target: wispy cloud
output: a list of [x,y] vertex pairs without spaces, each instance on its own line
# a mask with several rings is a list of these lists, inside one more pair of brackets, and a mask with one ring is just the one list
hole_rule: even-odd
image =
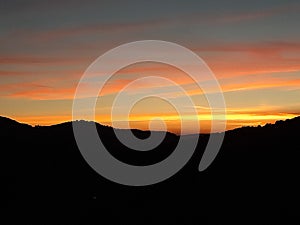
[[18,64],[48,64],[61,65],[63,64],[74,65],[78,63],[82,63],[87,61],[87,59],[85,58],[79,58],[81,57],[76,58],[72,57],[73,58],[67,57],[63,57],[65,58],[59,57],[54,57],[34,56],[15,55],[11,56],[2,56],[4,55],[0,56],[0,64],[8,65],[11,64],[15,65]]
[[[235,7],[232,7],[230,10],[226,9],[217,13],[213,11],[201,11],[200,9],[198,13],[184,14],[180,16],[180,20],[177,20],[178,23],[186,23],[193,24],[216,25],[221,25],[232,24],[255,21],[263,20],[268,18],[286,14],[296,13],[300,12],[300,3],[287,3],[289,2],[276,6],[263,7],[259,9],[249,9],[245,10],[245,9],[237,11]],[[173,18],[173,21],[177,19]]]

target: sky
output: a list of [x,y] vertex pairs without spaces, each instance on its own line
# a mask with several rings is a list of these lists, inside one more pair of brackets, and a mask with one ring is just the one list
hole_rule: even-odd
[[[129,42],[143,40],[162,40],[177,43],[193,51],[205,61],[220,83],[227,106],[227,129],[250,125],[254,126],[294,117],[300,114],[300,5],[299,1],[256,1],[118,1],[68,1],[49,1],[37,0],[17,1],[1,0],[0,5],[0,114],[33,125],[49,125],[72,120],[72,104],[77,84],[88,66],[98,57],[110,49]],[[190,123],[200,123],[202,133],[210,130],[211,111],[205,96],[210,93],[204,93],[192,83],[182,71],[168,65],[157,63],[140,63],[119,70],[105,87],[99,98],[96,108],[96,120],[102,124],[111,125],[110,114],[113,100],[120,89],[139,77],[152,76],[161,76],[171,79],[184,88],[194,102],[198,115],[191,118]],[[149,97],[136,104],[132,110],[129,119],[131,128],[148,129],[150,119],[160,117],[164,119],[169,131],[178,133],[180,128],[180,117],[190,117],[189,108],[183,115],[179,115],[169,103],[162,100]],[[170,85],[154,82],[144,86],[133,86],[125,92],[128,96],[156,92],[179,100],[184,97]],[[127,120],[121,113],[115,117],[120,122],[118,127],[126,127],[121,124]],[[191,129],[189,133],[198,132]],[[186,103],[182,100],[183,108]]]

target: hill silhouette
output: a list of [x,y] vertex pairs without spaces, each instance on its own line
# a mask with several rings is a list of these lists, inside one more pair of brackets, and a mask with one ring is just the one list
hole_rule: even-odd
[[[50,126],[29,126],[4,117],[0,117],[1,155],[0,159],[1,199],[1,224],[196,224],[223,224],[227,223],[246,224],[299,224],[300,220],[300,187],[298,180],[300,168],[300,145],[299,141],[300,127],[300,117],[259,127],[245,127],[225,132],[224,142],[218,155],[210,167],[202,173],[198,172],[198,166],[209,136],[201,133],[195,153],[186,166],[170,179],[157,184],[144,187],[133,187],[116,184],[101,177],[85,162],[78,149],[73,134],[71,122]],[[167,133],[161,145],[150,151],[140,152],[129,149],[118,141],[114,134],[113,128],[97,124],[97,129],[104,144],[113,156],[124,162],[135,165],[148,165],[162,160],[172,153],[179,139],[175,134]],[[149,131],[132,130],[138,138],[148,138]],[[78,121],[78,123],[88,124],[92,122]],[[192,134],[184,138],[195,138]]]

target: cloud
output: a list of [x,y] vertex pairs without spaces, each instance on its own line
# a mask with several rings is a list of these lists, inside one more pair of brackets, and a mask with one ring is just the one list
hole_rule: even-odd
[[0,57],[0,64],[7,65],[14,64],[12,65],[21,64],[46,64],[63,65],[61,64],[67,65],[65,64],[71,65],[75,65],[78,63],[82,63],[87,61],[87,59],[78,57],[78,58],[73,57],[71,58],[67,57],[61,58],[63,57],[52,57],[34,56],[14,55],[8,56],[10,55],[5,56],[3,55],[1,56]]
[[38,86],[31,89],[12,93],[12,94],[7,95],[11,98],[22,98],[26,99],[43,100],[55,100],[68,99],[72,99],[76,90],[73,88],[58,88],[46,87],[42,87]]
[[88,36],[92,36],[96,34],[107,34],[114,35],[111,33],[122,32],[122,33],[127,32],[142,31],[147,29],[156,28],[168,22],[168,20],[161,19],[154,19],[146,21],[135,21],[125,22],[105,23],[101,22],[76,25],[57,28],[39,29],[18,29],[11,32],[5,36],[1,36],[1,40],[9,40],[10,38],[14,38],[21,37],[26,40],[33,42],[40,41],[46,42],[62,40],[73,39],[77,37]]
[[187,21],[197,23],[213,25],[218,24],[230,24],[258,20],[279,15],[290,13],[299,13],[300,9],[300,3],[289,3],[279,6],[266,8],[262,8],[259,10],[247,10],[249,11],[241,10],[237,11],[232,8],[232,11],[221,12],[217,14],[213,12],[201,13],[186,15],[181,17],[181,21]]
[[300,42],[278,41],[272,41],[250,42],[239,42],[235,41],[230,43],[226,42],[221,43],[223,42],[210,43],[197,47],[192,48],[192,50],[199,52],[203,51],[216,52],[246,52],[264,56],[267,55],[271,55],[278,54],[282,52],[300,52]]
[[198,53],[206,62],[212,70],[216,73],[218,78],[229,77],[251,74],[259,74],[270,73],[285,72],[300,71],[300,42],[277,41],[269,42],[243,42],[227,43],[223,42],[211,43],[204,45],[195,46],[191,49]]

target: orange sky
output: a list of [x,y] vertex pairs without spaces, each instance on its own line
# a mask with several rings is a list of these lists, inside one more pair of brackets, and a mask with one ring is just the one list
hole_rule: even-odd
[[[226,72],[216,75],[220,77],[220,82],[225,98],[227,106],[227,129],[231,129],[242,126],[255,125],[261,125],[283,119],[291,118],[296,116],[299,105],[293,105],[296,99],[278,100],[276,95],[280,93],[287,94],[293,93],[294,98],[300,97],[300,92],[298,88],[300,85],[300,81],[289,68],[288,71],[257,73],[247,75],[246,71],[242,71],[245,75],[230,73],[230,76],[225,76]],[[118,72],[105,86],[100,95],[96,109],[96,118],[98,122],[108,125],[112,125],[110,115],[112,107],[112,103],[117,93],[126,85],[140,77],[153,76],[161,76],[172,80],[185,89],[192,99],[194,103],[198,113],[197,119],[191,118],[190,123],[200,122],[201,131],[206,133],[210,131],[210,127],[211,111],[204,94],[191,80],[188,76],[181,71],[170,66],[158,63],[142,63],[127,67]],[[72,101],[74,94],[76,85],[59,88],[51,88],[46,85],[37,85],[34,83],[23,83],[17,92],[12,93],[8,96],[6,105],[12,108],[12,102],[21,103],[14,106],[16,110],[5,114],[20,121],[34,125],[49,125],[71,120]],[[179,116],[175,109],[167,103],[158,99],[144,99],[134,106],[129,117],[131,128],[149,129],[149,121],[158,117],[162,118],[165,122],[169,131],[180,133],[180,118],[184,118],[188,119],[191,115],[188,109],[184,115]],[[183,94],[176,91],[172,85],[167,85],[160,83],[150,82],[143,85],[133,86],[126,90],[126,95],[138,95],[144,93],[163,93],[162,95],[168,97],[174,97],[180,100]],[[125,121],[129,119],[116,110],[117,113],[114,118],[118,123],[118,127],[127,128]],[[2,90],[10,90],[15,87],[7,85]],[[199,131],[190,129],[189,133],[194,133]],[[33,105],[28,109],[26,105]],[[280,76],[283,72],[286,76]]]
[[[174,1],[171,6],[166,3],[136,3],[130,6],[124,3],[117,5],[109,3],[102,5],[85,4],[78,2],[71,7],[67,4],[45,4],[28,1],[26,5],[21,7],[8,2],[0,8],[0,114],[33,125],[48,125],[71,120],[73,98],[78,81],[86,69],[96,58],[112,48],[124,43],[138,40],[153,39],[175,42],[192,50],[206,62],[216,76],[222,88],[227,107],[227,129],[243,126],[263,124],[300,115],[300,32],[298,28],[300,17],[300,4],[292,1],[273,1],[271,5],[266,1],[255,1],[232,4],[219,2],[217,7],[212,3],[201,4],[196,2],[190,4]],[[180,133],[180,118],[187,118],[191,124],[200,122],[201,132],[209,132],[211,113],[205,95],[214,93],[203,93],[185,73],[173,67],[157,63],[144,63],[130,66],[121,70],[107,83],[98,100],[96,111],[96,118],[99,123],[111,124],[110,114],[114,97],[126,85],[138,78],[148,76],[161,76],[172,80],[183,88],[189,95],[195,104],[198,115],[192,118],[190,109],[186,108],[185,114],[178,116],[175,110],[165,102],[157,99],[146,99],[135,105],[129,118],[132,128],[148,129],[149,121],[159,116],[164,119],[170,131]],[[124,92],[127,96],[158,93],[166,97],[175,98],[185,107],[183,95],[170,84],[153,82],[132,86]],[[129,119],[117,110],[115,118],[119,123],[119,127],[126,127],[124,122]],[[192,129],[188,133],[200,132]],[[125,104],[117,107],[125,107]]]

